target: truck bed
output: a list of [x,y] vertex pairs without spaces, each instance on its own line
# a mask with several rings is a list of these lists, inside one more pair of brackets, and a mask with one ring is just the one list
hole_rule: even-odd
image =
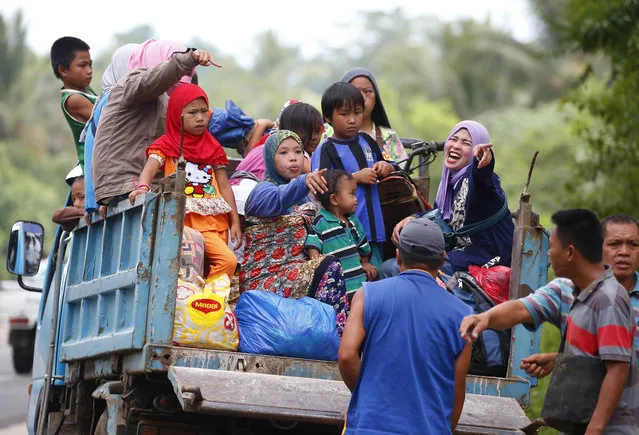
[[[98,219],[90,226],[83,224],[74,231],[62,312],[62,361],[67,363],[65,383],[72,384],[80,380],[117,378],[123,374],[154,374],[168,377],[184,409],[189,412],[251,415],[265,418],[298,419],[334,424],[342,423],[350,394],[341,380],[336,363],[173,346],[173,326],[185,197],[168,189],[160,193],[137,196],[134,206],[125,201],[111,208],[106,222]],[[460,433],[483,433],[480,428],[491,428],[487,433],[515,433],[529,422],[520,406],[528,405],[530,387],[534,382],[519,367],[518,359],[539,349],[539,334],[532,334],[521,327],[515,327],[512,335],[510,367],[506,378],[471,376],[467,378],[467,399],[461,422]],[[541,265],[539,253],[548,248],[536,229],[527,227],[515,235],[519,256],[516,289],[535,288],[545,281],[545,263]],[[316,394],[323,397],[324,408],[310,407]],[[221,402],[219,393],[224,388],[227,393]]]

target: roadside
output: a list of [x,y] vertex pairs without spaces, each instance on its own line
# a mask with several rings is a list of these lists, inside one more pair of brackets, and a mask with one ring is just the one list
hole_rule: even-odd
[[12,362],[12,350],[8,343],[8,336],[9,330],[8,317],[19,313],[37,315],[37,308],[41,294],[26,291],[21,289],[15,280],[0,281],[0,404],[2,404],[2,411],[0,411],[0,435],[27,435],[27,430],[25,420],[28,400],[27,389],[31,379],[31,374],[19,375],[15,373]]
[[[0,414],[0,435],[27,435],[25,419],[27,406],[27,388],[30,382],[31,375],[19,375],[14,372],[11,360],[11,349],[7,342],[9,329],[5,319],[0,322],[0,402],[2,405],[2,411]],[[6,299],[3,291],[0,291],[0,307],[3,306]]]
[[13,425],[3,428],[0,429],[0,435],[27,435],[26,423],[21,423]]

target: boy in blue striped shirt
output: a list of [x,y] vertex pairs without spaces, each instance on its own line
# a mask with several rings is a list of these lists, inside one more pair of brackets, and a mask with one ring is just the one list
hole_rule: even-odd
[[358,218],[354,214],[357,204],[356,192],[357,184],[351,175],[340,169],[326,171],[324,175],[328,188],[324,193],[317,195],[323,207],[313,223],[312,229],[308,234],[305,244],[310,259],[316,258],[321,254],[335,256],[341,263],[344,275],[347,294],[352,295],[362,286],[362,282],[375,279],[377,275],[377,270],[370,262],[371,248],[362,225]]
[[392,161],[369,134],[359,131],[363,121],[365,103],[362,94],[357,87],[349,83],[337,82],[327,88],[323,93],[321,103],[323,116],[333,129],[333,135],[318,146],[311,158],[311,166],[313,170],[324,169],[341,169],[351,174],[357,184],[356,195],[358,202],[354,213],[361,223],[371,247],[371,255],[370,262],[379,269],[383,262],[382,246],[386,238],[385,228],[377,182],[395,170]]

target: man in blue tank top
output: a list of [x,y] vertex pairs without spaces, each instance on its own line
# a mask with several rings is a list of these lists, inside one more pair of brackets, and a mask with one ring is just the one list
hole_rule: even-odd
[[352,395],[347,415],[345,433],[349,435],[379,434],[452,434],[460,417],[465,397],[465,379],[471,356],[471,346],[464,342],[457,332],[463,318],[471,312],[467,306],[436,283],[435,277],[445,258],[444,237],[439,227],[425,217],[410,222],[403,228],[398,241],[397,260],[401,272],[398,276],[376,282],[365,282],[354,296],[338,354],[339,370]]

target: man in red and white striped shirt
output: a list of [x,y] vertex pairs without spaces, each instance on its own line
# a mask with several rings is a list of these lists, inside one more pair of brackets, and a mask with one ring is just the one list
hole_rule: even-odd
[[[628,291],[614,278],[612,269],[605,267],[602,262],[603,230],[597,218],[590,210],[566,210],[555,214],[552,218],[557,227],[551,234],[549,256],[556,275],[572,280],[573,298],[566,294],[566,300],[573,299],[564,322],[562,318],[563,311],[544,309],[543,304],[525,304],[520,301],[510,301],[479,315],[466,317],[459,328],[464,337],[476,337],[485,328],[504,329],[520,322],[512,320],[516,318],[525,323],[548,321],[561,328],[565,323],[566,333],[566,345],[563,351],[569,354],[600,358],[606,366],[607,374],[600,391],[599,399],[588,429],[588,433],[639,434],[639,423],[637,415],[639,410],[639,378],[632,346],[633,337],[636,326]],[[579,406],[579,400],[575,397],[575,406]],[[561,305],[564,300],[562,291]]]

